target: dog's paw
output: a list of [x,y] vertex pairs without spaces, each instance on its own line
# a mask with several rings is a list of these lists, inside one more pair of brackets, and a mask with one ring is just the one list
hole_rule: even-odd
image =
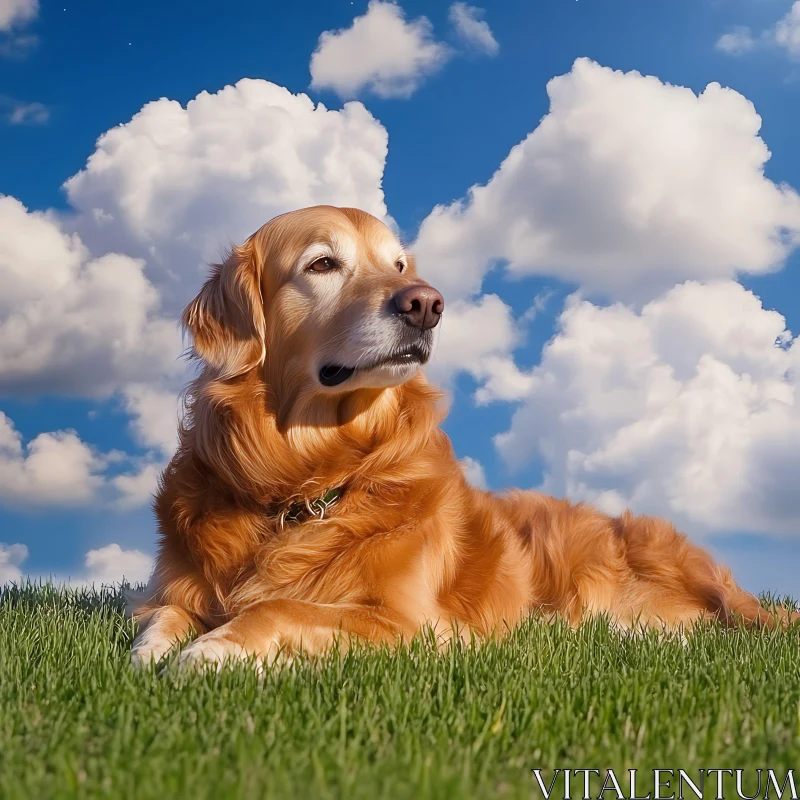
[[215,631],[200,637],[182,651],[177,663],[177,668],[181,670],[194,670],[212,668],[217,671],[226,663],[241,661],[247,659],[247,654],[243,647]]
[[148,631],[146,631],[136,638],[131,648],[130,659],[132,666],[140,669],[149,667],[152,664],[156,664],[174,647],[175,642],[162,637],[153,636],[153,635],[148,636]]
[[130,662],[133,667],[139,669],[145,669],[153,664],[157,664],[163,656],[163,653],[151,648],[132,648],[130,655]]

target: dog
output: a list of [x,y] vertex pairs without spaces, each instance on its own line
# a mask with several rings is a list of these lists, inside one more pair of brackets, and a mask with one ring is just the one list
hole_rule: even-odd
[[130,657],[137,666],[158,660],[195,633],[177,661],[182,668],[252,658],[261,667],[297,653],[320,654],[353,636],[375,643],[398,644],[430,625],[440,642],[500,636],[530,614],[561,615],[574,627],[587,615],[605,614],[619,627],[688,628],[705,621],[785,627],[796,616],[779,609],[771,613],[733,580],[731,573],[664,520],[626,513],[614,518],[591,507],[529,491],[486,492],[470,485],[440,424],[445,414],[442,392],[428,384],[422,368],[431,355],[444,304],[441,294],[418,276],[414,260],[384,223],[359,209],[317,206],[281,215],[263,226],[214,270],[182,317],[202,369],[188,391],[178,451],[162,476],[154,504],[159,530],[158,554],[150,584],[133,612],[139,628]]

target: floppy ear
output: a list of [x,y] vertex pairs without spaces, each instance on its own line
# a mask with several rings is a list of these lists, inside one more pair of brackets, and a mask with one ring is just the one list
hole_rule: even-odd
[[235,247],[225,263],[213,265],[211,277],[206,281],[196,298],[187,306],[182,317],[182,325],[192,334],[194,354],[217,371],[219,379],[228,379],[238,376],[263,363],[265,358],[265,321],[260,276],[261,270],[249,246]]

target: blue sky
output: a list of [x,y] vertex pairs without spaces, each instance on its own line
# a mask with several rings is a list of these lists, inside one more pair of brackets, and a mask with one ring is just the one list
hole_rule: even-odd
[[[455,316],[442,325],[440,378],[453,394],[447,430],[459,455],[479,461],[490,488],[539,486],[608,506],[635,499],[634,510],[667,514],[730,565],[747,589],[800,593],[800,499],[793,496],[800,463],[789,447],[799,428],[793,367],[800,358],[787,344],[777,361],[770,347],[777,310],[790,331],[800,329],[797,206],[778,187],[800,187],[797,129],[800,118],[800,46],[778,36],[781,19],[791,21],[792,3],[785,0],[506,0],[465,7],[469,19],[487,24],[497,47],[458,31],[450,2],[405,2],[388,12],[410,37],[396,64],[367,63],[347,88],[332,53],[311,88],[310,62],[324,30],[365,37],[384,35],[378,27],[360,32],[353,20],[376,12],[364,2],[232,3],[223,11],[211,3],[80,4],[0,0],[0,193],[20,201],[0,221],[15,244],[3,251],[15,301],[0,305],[0,327],[20,314],[64,313],[64,320],[29,328],[22,345],[50,353],[23,375],[0,345],[0,408],[7,418],[7,458],[0,471],[0,542],[27,547],[0,554],[0,573],[111,578],[121,569],[142,571],[154,546],[154,524],[146,502],[146,479],[167,457],[172,396],[182,380],[178,343],[166,330],[201,283],[197,264],[249,232],[237,216],[192,229],[219,208],[286,210],[293,202],[337,200],[336,175],[309,182],[304,192],[288,190],[250,202],[272,187],[184,151],[157,153],[161,136],[179,124],[164,105],[120,145],[101,147],[108,169],[96,157],[98,136],[130,121],[147,104],[164,97],[185,106],[206,91],[214,124],[197,137],[205,148],[219,128],[220,147],[259,147],[270,131],[257,126],[238,139],[226,128],[250,124],[246,99],[239,119],[212,98],[244,77],[275,84],[336,112],[351,98],[365,106],[372,120],[354,115],[348,132],[324,128],[306,149],[322,153],[336,135],[347,157],[341,178],[364,169],[368,176],[341,196],[376,212],[384,205],[409,243],[419,239],[420,271],[450,289]],[[26,285],[77,250],[84,247],[75,274],[112,251],[129,260],[117,267],[128,284],[102,295],[112,339],[115,319],[130,313],[132,326],[161,326],[150,351],[129,343],[113,380],[94,373],[113,355],[69,326],[93,324],[88,289],[63,308]],[[604,256],[589,217],[602,210],[611,238],[631,234],[627,190],[653,184],[660,195],[641,243],[611,242]],[[625,153],[606,157],[614,176],[630,168],[638,174],[569,217],[569,207],[581,207],[582,165],[598,166],[597,148],[625,140]],[[469,188],[487,184],[514,147],[536,130],[525,174],[488,188],[489,210],[470,206]],[[569,202],[563,220],[536,194],[543,154],[567,176],[558,185]],[[550,242],[537,257],[513,249],[514,218],[545,231]],[[588,119],[569,153],[536,129],[549,110],[564,132]],[[621,362],[595,375],[591,325],[608,326],[608,347]],[[500,300],[480,323],[509,334],[482,348],[490,333],[471,323],[470,310],[494,295]],[[456,247],[429,215],[438,204],[459,229]],[[405,72],[405,89],[382,90],[374,77],[383,69]],[[573,229],[594,256],[583,260],[557,243]],[[676,397],[655,407],[634,390],[642,381]],[[716,81],[742,101],[712,98],[701,108],[696,96]],[[45,441],[46,466],[25,448],[40,435],[71,431]],[[477,288],[458,281],[461,262],[476,262]],[[137,499],[114,482],[118,476],[141,475]],[[343,39],[354,63],[364,59],[364,39]],[[557,111],[547,83],[564,75],[562,104]],[[29,220],[41,249],[22,241],[22,219]],[[661,343],[645,353],[628,348],[650,334]],[[693,194],[705,199],[689,202],[694,221],[679,221],[683,200]],[[589,304],[562,318],[576,289]],[[653,252],[677,238],[682,242],[663,263]],[[772,156],[762,165],[750,155],[762,140]],[[642,113],[641,133],[615,124]],[[627,391],[599,401],[616,377]],[[388,133],[386,161],[373,134]],[[703,318],[724,335],[698,333]],[[668,294],[689,279],[701,289]],[[174,245],[187,230],[197,247]],[[173,258],[184,259],[173,278],[166,277]],[[626,416],[602,410],[607,402],[626,409]],[[656,83],[637,83],[631,71],[656,78]],[[63,183],[83,170],[85,176],[67,191]],[[447,350],[457,330],[472,334]],[[726,390],[723,366],[738,378]],[[495,438],[511,431],[513,442],[502,447]],[[587,177],[586,195],[604,188]],[[545,360],[542,348],[555,336],[556,346]],[[279,146],[292,148],[299,126]],[[466,214],[447,206],[460,198]],[[679,383],[661,385],[670,370]],[[671,92],[685,86],[695,99]],[[675,157],[669,175],[658,168]],[[674,144],[683,135],[687,157]],[[54,230],[53,252],[43,251]]]

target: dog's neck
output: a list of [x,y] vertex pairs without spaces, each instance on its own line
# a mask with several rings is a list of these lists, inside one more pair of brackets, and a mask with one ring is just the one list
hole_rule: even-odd
[[445,415],[440,404],[442,393],[428,384],[422,373],[402,385],[381,390],[352,392],[335,398],[321,398],[322,402],[300,402],[281,424],[266,384],[255,375],[245,376],[234,384],[198,381],[191,409],[193,423],[187,444],[232,490],[264,505],[278,504],[281,509],[321,498],[331,489],[356,486],[382,488],[408,486],[424,474],[425,448],[444,446],[442,439],[446,439],[438,424]]

